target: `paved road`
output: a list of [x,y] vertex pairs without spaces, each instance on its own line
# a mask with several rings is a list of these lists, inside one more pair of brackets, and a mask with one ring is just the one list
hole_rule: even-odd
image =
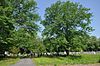
[[13,65],[10,66],[35,66],[30,58],[25,58],[23,59],[22,59],[17,63]]

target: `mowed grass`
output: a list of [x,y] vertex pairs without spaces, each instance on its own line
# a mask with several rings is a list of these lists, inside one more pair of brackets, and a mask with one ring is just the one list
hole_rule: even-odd
[[100,61],[100,54],[94,54],[96,55],[92,54],[86,54],[82,55],[71,56],[61,57],[45,57],[33,58],[33,63],[34,61],[36,65],[39,66],[63,66],[69,64],[90,64],[99,63]]
[[0,61],[0,66],[9,66],[13,64],[14,64],[19,61],[19,58],[5,58],[1,60]]

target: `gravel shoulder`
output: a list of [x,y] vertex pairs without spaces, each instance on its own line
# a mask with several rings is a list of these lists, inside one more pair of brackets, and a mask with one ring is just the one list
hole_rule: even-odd
[[22,59],[17,63],[13,65],[10,66],[35,66],[32,61],[32,59],[28,58],[24,58]]

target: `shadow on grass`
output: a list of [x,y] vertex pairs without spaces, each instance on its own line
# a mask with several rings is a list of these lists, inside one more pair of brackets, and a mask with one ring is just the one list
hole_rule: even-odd
[[81,59],[83,57],[80,55],[68,55],[70,56],[62,55],[56,56],[48,55],[50,56],[46,56],[34,57],[37,58],[43,57],[50,58],[56,58],[62,60],[64,60],[65,57],[72,60],[77,59]]
[[99,57],[98,63],[100,63],[100,59]]
[[0,62],[2,60],[4,60],[4,58],[0,58]]
[[0,62],[2,60],[13,59],[19,58],[20,57],[12,56],[6,56],[4,57],[0,57]]
[[68,58],[73,60],[76,59],[81,59],[83,57],[80,55],[72,55],[68,56]]
[[[72,60],[77,59],[81,59],[83,57],[81,55],[77,56],[79,55],[70,55],[65,57]],[[66,59],[64,57],[66,56],[57,56],[59,57],[55,57],[61,60],[62,60]]]

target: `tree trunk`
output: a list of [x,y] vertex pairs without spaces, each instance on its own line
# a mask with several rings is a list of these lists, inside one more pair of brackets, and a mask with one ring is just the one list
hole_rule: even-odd
[[46,56],[48,56],[48,53],[46,51]]
[[57,56],[59,56],[59,52],[57,52]]
[[69,56],[69,50],[66,50],[67,56]]

